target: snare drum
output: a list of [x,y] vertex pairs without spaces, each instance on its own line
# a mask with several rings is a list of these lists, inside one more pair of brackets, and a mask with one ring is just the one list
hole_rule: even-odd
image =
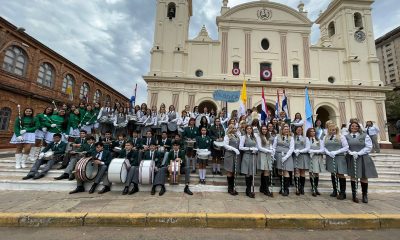
[[224,142],[222,141],[215,141],[213,142],[214,146],[214,149],[217,150],[222,150],[222,149],[224,146]]
[[88,158],[83,158],[78,161],[75,167],[75,175],[76,179],[81,181],[83,182],[90,181],[94,180],[98,173],[98,166],[92,161],[92,157],[86,157]]
[[148,184],[152,185],[153,183],[154,178],[154,174],[155,162],[152,160],[143,160],[140,162],[139,171],[139,183],[142,184]]
[[113,159],[109,166],[108,171],[108,180],[113,183],[125,183],[126,181],[127,176],[129,168],[131,167],[129,162],[127,159],[121,158],[117,158]]
[[210,155],[211,155],[211,152],[207,149],[198,149],[197,152],[197,156],[199,159],[208,160]]
[[175,161],[171,160],[169,165],[168,170],[170,174],[169,181],[170,179],[170,184],[179,184],[180,173],[180,169],[181,165],[180,161]]

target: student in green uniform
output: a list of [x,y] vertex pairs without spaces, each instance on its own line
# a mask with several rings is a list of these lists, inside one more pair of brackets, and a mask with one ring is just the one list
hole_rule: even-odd
[[97,116],[92,108],[92,106],[91,105],[87,105],[84,114],[81,113],[81,117],[80,124],[81,129],[82,129],[86,130],[88,134],[91,134],[94,126],[94,124],[97,120]]
[[79,127],[80,119],[81,118],[80,113],[78,109],[76,109],[69,115],[68,119],[68,123],[69,135],[72,139],[79,138],[80,131]]
[[[211,153],[210,150],[212,142],[211,138],[207,135],[207,128],[205,127],[201,127],[200,129],[201,135],[196,137],[196,145],[199,150],[198,153],[197,162],[199,165],[199,174],[200,182],[201,184],[205,184],[206,172],[206,167],[208,163],[208,159]],[[199,155],[199,151],[203,151],[205,154],[204,155],[200,154]],[[208,155],[205,153],[210,153]]]
[[58,133],[62,135],[62,141],[66,142],[68,138],[67,134],[68,120],[66,116],[65,110],[60,109],[57,115],[53,115],[49,116],[45,115],[44,117],[46,121],[46,126],[48,130],[48,132],[46,135],[46,142],[49,143],[54,140],[53,139],[53,134]]

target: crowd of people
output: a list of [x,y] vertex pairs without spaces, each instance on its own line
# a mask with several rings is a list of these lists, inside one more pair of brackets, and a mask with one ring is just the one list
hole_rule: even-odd
[[[255,174],[260,173],[260,191],[269,197],[273,197],[272,187],[274,178],[279,179],[280,195],[289,196],[289,186],[294,185],[296,195],[303,195],[306,178],[309,178],[312,196],[318,196],[319,174],[326,171],[330,172],[333,191],[330,196],[341,200],[346,199],[346,179],[351,181],[352,201],[359,202],[357,191],[359,179],[362,187],[362,202],[368,203],[368,179],[378,177],[374,163],[369,155],[370,151],[379,152],[378,135],[380,130],[369,120],[364,127],[354,118],[339,128],[337,124],[330,120],[324,123],[317,118],[312,128],[304,129],[304,121],[300,113],[296,113],[294,119],[289,119],[285,112],[280,112],[279,116],[262,121],[256,107],[239,116],[237,109],[228,114],[226,107],[217,113],[213,108],[209,112],[206,106],[200,112],[197,106],[192,109],[187,105],[179,114],[173,105],[148,108],[145,103],[134,107],[122,106],[117,102],[113,107],[108,102],[104,105],[80,103],[79,106],[63,104],[57,107],[48,107],[36,116],[32,108],[25,108],[15,121],[14,132],[11,143],[16,145],[16,168],[26,168],[26,161],[30,160],[34,163],[28,174],[23,179],[39,179],[45,176],[55,163],[61,162],[60,169],[65,169],[63,174],[54,180],[68,179],[77,181],[77,187],[71,193],[85,192],[84,182],[94,181],[88,193],[93,193],[101,182],[104,187],[98,193],[110,192],[112,183],[108,176],[110,164],[117,159],[126,159],[126,179],[120,180],[125,186],[121,194],[133,194],[139,191],[139,184],[144,183],[144,166],[151,166],[151,194],[155,194],[157,186],[160,186],[159,196],[166,192],[165,184],[168,178],[172,184],[178,183],[176,175],[184,174],[184,192],[192,196],[190,185],[190,174],[198,172],[199,184],[206,184],[207,166],[212,164],[212,174],[223,175],[221,163],[226,174],[229,194],[237,196],[236,181],[239,175],[244,176],[246,184],[246,195],[251,198],[255,197],[254,184]],[[88,162],[96,167],[97,173],[92,179],[82,177],[80,171]]]

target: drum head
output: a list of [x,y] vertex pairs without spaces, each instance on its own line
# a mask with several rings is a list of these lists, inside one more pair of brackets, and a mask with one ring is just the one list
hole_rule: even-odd
[[85,175],[86,179],[90,181],[93,180],[94,180],[98,173],[98,166],[93,163],[92,161],[88,161],[86,164],[85,169]]

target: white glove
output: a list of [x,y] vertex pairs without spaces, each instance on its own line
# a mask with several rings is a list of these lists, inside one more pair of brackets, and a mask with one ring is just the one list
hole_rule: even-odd
[[240,155],[240,151],[236,149],[234,149],[234,152],[237,154],[235,155]]
[[45,127],[43,127],[42,130],[43,132],[47,132],[47,128]]
[[25,130],[20,130],[20,134],[22,135],[28,131]]
[[64,138],[67,139],[69,138],[69,135],[64,135]]
[[57,125],[53,123],[53,124],[50,125],[52,126],[50,127],[55,128]]
[[310,155],[311,153],[314,154],[315,152],[315,150],[310,149],[309,152]]
[[257,153],[258,149],[255,147],[250,147],[250,150],[254,152],[255,150]]
[[115,123],[113,124],[114,126],[115,127],[119,126]]
[[312,151],[310,154],[310,158],[313,158],[314,154]]
[[329,154],[328,154],[331,158],[335,158],[335,154],[333,152],[329,152]]
[[18,136],[16,139],[21,142],[25,139],[21,136]]
[[295,150],[294,151],[294,152],[297,158],[298,155],[299,157],[300,152],[300,151],[301,150],[297,149]]
[[86,122],[86,125],[90,125],[90,123],[88,122]]
[[39,155],[39,159],[44,157],[44,153],[42,151]]

